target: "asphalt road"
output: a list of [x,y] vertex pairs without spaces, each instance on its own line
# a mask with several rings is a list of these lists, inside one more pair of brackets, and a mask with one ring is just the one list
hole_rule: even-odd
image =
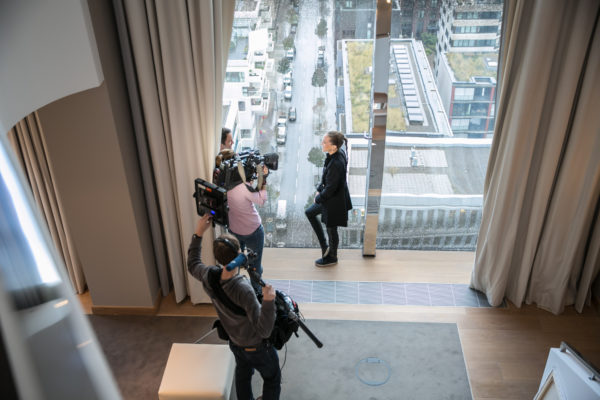
[[[282,75],[278,73],[278,80],[274,87],[278,88],[277,113],[288,110],[290,106],[297,107],[297,121],[287,123],[287,138],[285,146],[276,146],[280,156],[277,182],[280,200],[286,200],[288,225],[286,230],[276,231],[273,239],[274,245],[278,242],[296,246],[314,246],[312,231],[304,215],[304,211],[308,198],[315,192],[315,177],[321,170],[308,161],[308,154],[311,148],[317,145],[320,149],[321,136],[315,134],[317,116],[313,110],[318,97],[325,97],[327,110],[325,116],[327,129],[335,129],[335,101],[333,55],[333,35],[330,16],[329,22],[328,36],[322,40],[315,34],[315,29],[320,19],[319,4],[318,0],[304,0],[301,5],[295,41],[296,55],[292,63],[293,77],[293,88],[291,101],[282,100]],[[313,87],[311,83],[317,62],[317,52],[320,45],[326,45],[326,62],[330,65],[328,72],[327,87],[319,88]],[[284,39],[291,28],[286,18],[281,19],[281,15],[287,15],[289,4],[282,2],[278,13],[281,21],[279,38]],[[280,60],[275,59],[276,66]],[[277,207],[274,203],[273,210]]]

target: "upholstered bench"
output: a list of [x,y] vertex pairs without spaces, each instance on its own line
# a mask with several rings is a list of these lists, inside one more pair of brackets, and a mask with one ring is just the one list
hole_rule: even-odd
[[162,379],[158,394],[160,400],[185,400],[189,399],[216,400],[229,400],[235,367],[234,356],[227,345],[205,344],[195,344],[173,343]]

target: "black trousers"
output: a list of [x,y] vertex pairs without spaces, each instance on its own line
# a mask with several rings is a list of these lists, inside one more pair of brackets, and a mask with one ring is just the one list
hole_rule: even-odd
[[229,345],[235,357],[236,362],[235,375],[235,380],[236,392],[238,400],[254,400],[251,384],[252,376],[257,369],[263,379],[263,389],[262,396],[263,400],[277,400],[280,398],[281,386],[281,371],[279,365],[279,361],[276,349],[268,342],[262,344],[254,348],[248,348],[240,347],[229,341]]
[[329,247],[329,255],[337,258],[337,250],[339,243],[339,237],[337,227],[327,227],[327,231],[329,240],[329,246],[327,245],[321,221],[317,217],[323,213],[323,206],[315,203],[305,210],[305,213],[316,235],[323,252]]

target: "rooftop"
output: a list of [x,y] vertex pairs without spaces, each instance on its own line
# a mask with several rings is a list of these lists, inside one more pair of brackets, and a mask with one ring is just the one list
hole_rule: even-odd
[[258,3],[258,1],[250,0],[246,0],[242,1],[236,1],[235,4],[235,11],[238,12],[250,12],[256,10]]
[[[411,39],[392,40],[390,50],[390,56],[394,63],[390,69],[387,111],[387,130],[397,135],[409,135],[452,136],[445,114],[421,43]],[[349,84],[345,84],[345,105],[347,128],[353,133],[367,132],[369,128],[373,49],[373,42],[365,40],[343,40],[345,52],[344,63],[347,63],[344,78]],[[438,117],[438,112],[442,113],[443,117]]]
[[497,72],[498,53],[474,53],[450,52],[445,54],[449,64],[455,76],[456,80],[465,82],[470,81],[471,77],[479,76],[496,78]]
[[[423,138],[413,141],[390,138],[386,143],[384,174],[382,187],[384,192],[383,196],[389,195],[444,196],[469,196],[482,194],[490,148],[490,140],[469,140],[451,139],[444,141]],[[352,139],[349,160],[350,167],[348,183],[351,196],[364,196],[365,191],[367,155],[366,140]],[[415,157],[417,166],[411,166]]]

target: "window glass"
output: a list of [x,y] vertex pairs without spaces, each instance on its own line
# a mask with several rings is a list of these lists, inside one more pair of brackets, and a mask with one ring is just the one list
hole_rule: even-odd
[[226,82],[243,82],[244,80],[244,74],[243,72],[233,71],[227,71],[226,74]]
[[[268,178],[268,202],[258,209],[266,232],[266,247],[319,247],[303,211],[312,204],[325,156],[320,147],[322,136],[329,130],[339,130],[349,138],[348,184],[355,207],[349,214],[348,227],[339,230],[342,247],[362,248],[370,123],[370,111],[375,5],[375,0],[263,0],[247,1],[237,0],[223,96],[224,125],[236,123],[236,149],[253,148],[263,153],[278,153],[279,169]],[[381,248],[474,250],[480,220],[484,177],[495,120],[495,104],[499,37],[503,5],[499,0],[480,0],[476,2],[393,0],[389,62],[386,150],[377,245]]]
[[[502,1],[456,2],[447,0],[438,2],[434,15],[436,28],[431,37],[425,32],[414,32],[399,37],[392,34],[390,57],[390,81],[394,84],[390,87],[386,150],[377,240],[377,248],[435,250],[474,250],[481,219],[482,193],[494,124],[494,105],[497,74],[498,47],[501,21]],[[396,103],[403,110],[402,118],[406,124],[403,129],[393,129],[391,115]],[[407,1],[400,1],[401,7],[412,3]],[[429,9],[424,13],[431,16],[433,10]],[[393,15],[392,24],[397,23]]]

